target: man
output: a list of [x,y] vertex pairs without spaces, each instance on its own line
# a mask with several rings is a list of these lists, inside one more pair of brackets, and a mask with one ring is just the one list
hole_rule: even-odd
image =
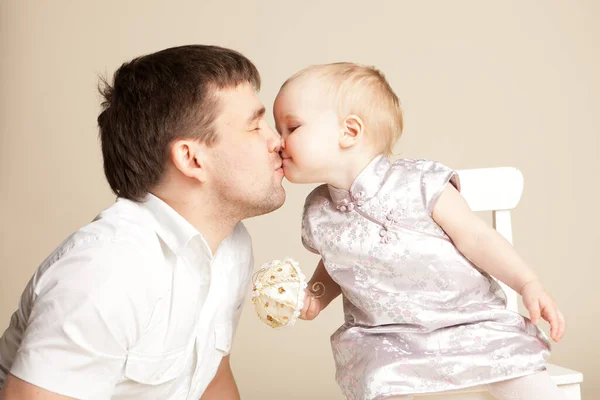
[[265,109],[256,95],[261,80],[254,64],[237,52],[219,47],[195,45],[167,49],[123,64],[115,73],[112,87],[106,83],[101,91],[105,99],[98,120],[106,178],[119,199],[92,222],[65,240],[39,267],[23,293],[20,304],[0,342],[0,399],[186,399],[221,400],[240,399],[229,363],[231,342],[242,307],[253,265],[250,237],[240,220],[278,209],[284,202],[279,136],[264,122]]

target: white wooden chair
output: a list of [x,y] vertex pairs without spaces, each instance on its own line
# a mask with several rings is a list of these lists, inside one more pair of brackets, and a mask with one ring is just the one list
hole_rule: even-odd
[[[512,232],[510,211],[516,207],[520,200],[522,194],[524,181],[523,176],[517,168],[503,167],[505,168],[493,168],[462,170],[458,172],[461,183],[461,193],[473,211],[492,211],[494,228],[512,244]],[[580,385],[583,380],[583,375],[579,372],[549,364],[548,369],[555,382],[566,393],[568,400],[581,400]],[[415,397],[430,400],[487,400],[492,399],[484,387],[475,387],[467,390],[421,395]],[[500,282],[507,296],[507,309],[518,311],[518,294],[507,286]]]

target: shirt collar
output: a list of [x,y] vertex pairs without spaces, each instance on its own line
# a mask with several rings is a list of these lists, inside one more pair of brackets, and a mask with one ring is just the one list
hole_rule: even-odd
[[[138,203],[141,207],[149,212],[154,222],[154,228],[157,233],[166,244],[175,254],[179,254],[195,237],[202,237],[199,231],[182,216],[166,203],[152,194],[148,193],[142,201]],[[210,251],[204,240],[202,240],[206,252],[210,255]]]
[[349,190],[338,188],[332,185],[328,185],[329,192],[332,200],[337,207],[343,211],[353,208],[355,203],[359,204],[366,201],[375,196],[383,184],[392,162],[384,155],[379,155],[372,160],[360,173],[353,182]]

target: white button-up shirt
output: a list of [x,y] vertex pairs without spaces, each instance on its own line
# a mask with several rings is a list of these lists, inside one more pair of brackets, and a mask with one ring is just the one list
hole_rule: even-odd
[[42,263],[25,289],[9,327],[0,340],[0,388],[8,372],[23,380],[52,392],[80,399],[199,399],[214,376],[223,356],[228,354],[250,280],[253,261],[250,237],[242,223],[238,224],[213,255],[200,233],[180,215],[155,196],[150,195],[141,203],[120,199],[92,222],[69,237]]

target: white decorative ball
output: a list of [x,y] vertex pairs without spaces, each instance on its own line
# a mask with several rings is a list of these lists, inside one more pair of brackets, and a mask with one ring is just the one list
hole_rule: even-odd
[[300,314],[303,306],[305,291],[307,284],[297,262],[290,258],[282,260],[276,260],[263,264],[254,276],[252,298],[258,317],[266,324],[275,328],[293,325]]

